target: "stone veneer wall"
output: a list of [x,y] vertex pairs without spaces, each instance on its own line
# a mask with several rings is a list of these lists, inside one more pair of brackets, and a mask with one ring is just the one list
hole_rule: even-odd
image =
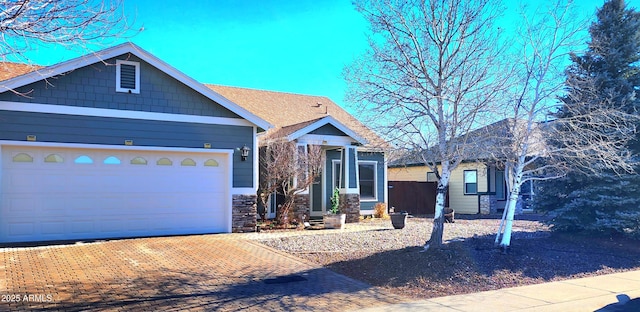
[[294,199],[293,214],[294,219],[301,223],[309,220],[310,212],[310,194],[296,194]]
[[232,195],[232,232],[236,233],[249,232],[256,232],[257,222],[257,195]]
[[339,194],[340,206],[340,211],[346,214],[346,223],[355,223],[359,222],[360,214],[360,198],[359,194]]
[[483,194],[484,195],[480,195],[480,213],[483,214],[496,214],[497,212],[497,199],[495,195]]

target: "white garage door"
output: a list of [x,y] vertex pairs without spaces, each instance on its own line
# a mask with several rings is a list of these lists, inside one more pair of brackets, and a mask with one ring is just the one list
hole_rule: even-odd
[[41,147],[15,147],[3,146],[2,151],[0,237],[0,242],[11,242],[126,237],[154,235],[230,232],[231,208],[229,192],[230,183],[228,154],[220,153],[169,152],[140,150],[76,149]]

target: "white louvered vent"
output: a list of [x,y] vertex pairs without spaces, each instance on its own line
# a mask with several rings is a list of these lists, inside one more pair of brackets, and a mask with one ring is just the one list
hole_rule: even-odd
[[139,80],[140,74],[140,64],[137,62],[118,60],[116,62],[116,91],[119,92],[136,93],[136,94],[140,92],[140,84]]

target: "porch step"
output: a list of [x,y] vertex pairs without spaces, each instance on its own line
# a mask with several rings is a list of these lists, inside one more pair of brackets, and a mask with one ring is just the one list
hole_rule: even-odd
[[309,225],[310,224],[309,228],[324,228],[324,224],[323,219],[322,217],[311,217],[308,221]]

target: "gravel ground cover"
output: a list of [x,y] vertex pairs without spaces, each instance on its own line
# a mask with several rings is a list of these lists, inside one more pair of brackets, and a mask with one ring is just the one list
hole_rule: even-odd
[[455,223],[445,224],[445,248],[421,252],[424,242],[430,236],[432,220],[428,218],[411,218],[404,229],[396,230],[391,227],[389,220],[370,219],[348,226],[346,230],[288,231],[263,232],[251,237],[266,245],[327,267],[337,272],[385,289],[393,293],[417,299],[467,293],[567,279],[606,274],[636,269],[640,269],[640,242],[619,238],[592,237],[579,234],[568,234],[552,233],[539,216],[525,216],[526,220],[516,220],[511,248],[506,255],[493,245],[499,222],[499,217],[492,217],[456,219]]

